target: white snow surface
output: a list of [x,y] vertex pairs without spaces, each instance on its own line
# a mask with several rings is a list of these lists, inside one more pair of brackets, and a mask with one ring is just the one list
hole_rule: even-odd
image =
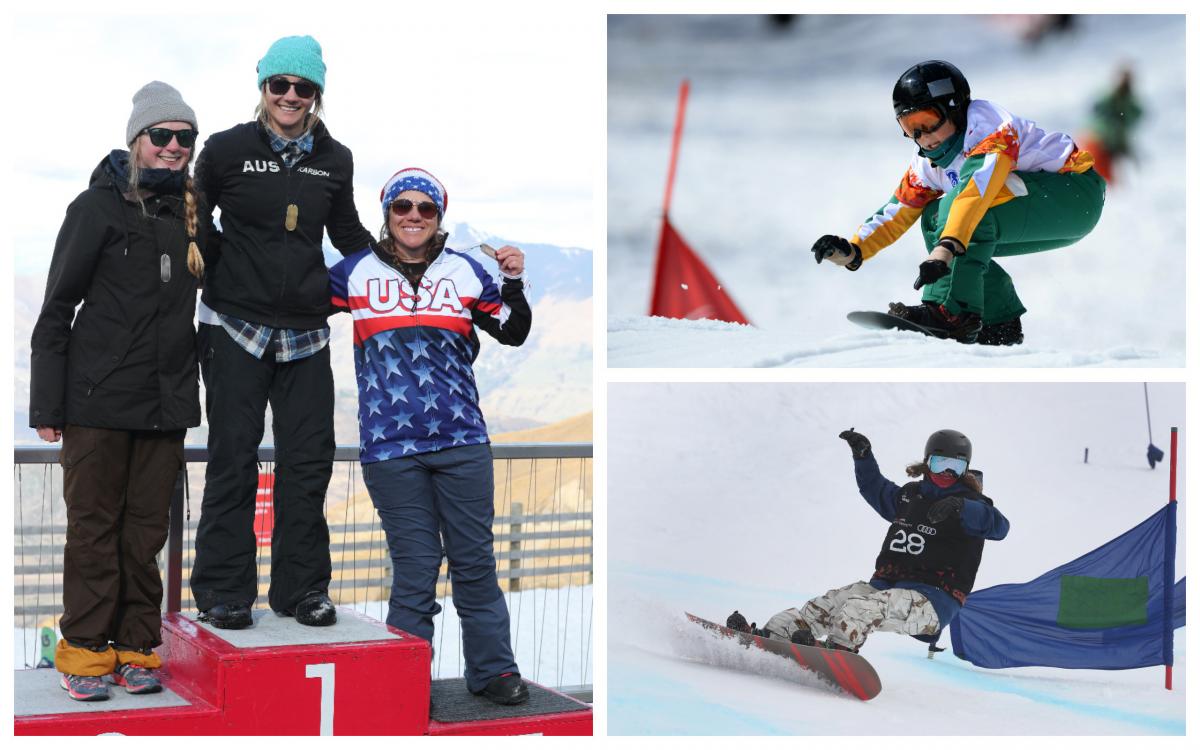
[[[1174,690],[1163,690],[1164,668],[1108,671],[1043,668],[981,669],[953,656],[948,632],[941,641],[948,650],[929,661],[925,644],[899,634],[873,633],[862,652],[882,677],[883,692],[867,704],[841,694],[785,660],[720,640],[684,620],[684,611],[721,622],[735,608],[760,625],[774,613],[870,575],[888,524],[858,495],[849,450],[836,434],[852,426],[869,438],[884,476],[903,484],[905,464],[920,460],[925,440],[937,428],[959,428],[974,442],[973,466],[984,471],[984,490],[1012,523],[1007,539],[986,544],[975,588],[1024,582],[1106,543],[1160,509],[1168,498],[1169,468],[1146,463],[1147,430],[1142,384],[613,384],[609,386],[608,730],[610,734],[738,735],[742,734],[889,735],[1177,735],[1185,733],[1186,629],[1175,630]],[[1186,512],[1184,390],[1181,384],[1149,384],[1154,444],[1170,453],[1170,426],[1180,427],[1176,579],[1184,576]]]
[[[761,16],[608,16],[608,362],[610,366],[1072,366],[1139,367],[1184,366],[1185,301],[1184,16],[1078,16],[1075,32],[1031,49],[990,16],[839,16],[804,16],[790,32],[774,33]],[[912,284],[925,253],[918,226],[854,273],[814,261],[808,247],[822,234],[852,235],[859,224],[891,196],[913,149],[893,121],[889,96],[897,76],[920,57],[954,60],[969,79],[974,97],[991,100],[1047,129],[1083,135],[1092,101],[1114,84],[1117,65],[1129,61],[1146,114],[1135,135],[1138,160],[1118,173],[1097,228],[1075,246],[1001,260],[1029,311],[1022,317],[1027,343],[1014,351],[934,341],[912,333],[878,333],[858,328],[843,317],[850,310],[885,310],[887,302],[917,303]],[[672,222],[756,327],[728,327],[701,321],[664,321],[646,318],[679,83],[686,76],[692,84],[671,211]],[[919,51],[899,40],[922,39]]]

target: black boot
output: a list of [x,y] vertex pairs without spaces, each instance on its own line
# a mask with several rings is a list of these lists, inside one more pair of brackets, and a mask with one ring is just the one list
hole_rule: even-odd
[[980,331],[976,343],[983,345],[1005,346],[1022,344],[1024,339],[1019,315],[1018,317],[1006,322],[984,325]]
[[529,698],[529,692],[519,673],[506,673],[491,679],[483,690],[473,692],[473,694],[485,697],[495,703],[506,705],[514,705],[526,702]]
[[790,641],[795,644],[807,646],[814,646],[818,645],[810,629],[805,623],[799,622],[797,629],[792,632]]
[[328,595],[322,592],[316,592],[308,595],[298,602],[294,611],[295,618],[298,623],[308,626],[327,626],[335,624],[337,619],[336,609]]
[[944,337],[967,344],[975,343],[982,327],[980,316],[972,312],[965,312],[952,316],[943,306],[930,302],[925,302],[918,306],[909,306],[902,303],[889,303],[889,314],[906,319],[926,328],[944,333]]
[[753,624],[749,623],[744,616],[736,610],[727,618],[726,627],[739,632],[752,633],[754,632]]
[[218,604],[200,613],[199,620],[210,624],[214,627],[224,629],[244,629],[250,627],[253,622],[250,607],[240,604]]

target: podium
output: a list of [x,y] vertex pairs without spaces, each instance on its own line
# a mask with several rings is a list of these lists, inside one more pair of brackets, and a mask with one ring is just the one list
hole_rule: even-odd
[[462,679],[430,681],[430,645],[421,639],[345,608],[338,608],[338,624],[327,628],[307,627],[266,610],[254,610],[254,627],[244,630],[220,630],[196,621],[193,614],[170,613],[163,618],[163,693],[134,696],[112,685],[110,701],[75,702],[59,686],[59,673],[51,669],[17,671],[15,676],[14,731],[16,735],[407,735],[592,734],[592,710],[586,703],[530,683],[530,702],[509,708],[469,694]]

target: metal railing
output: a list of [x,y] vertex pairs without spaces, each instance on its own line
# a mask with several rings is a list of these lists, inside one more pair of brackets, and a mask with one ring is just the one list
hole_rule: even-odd
[[[528,677],[590,700],[592,611],[591,606],[592,558],[591,443],[540,444],[492,444],[496,481],[495,549],[501,588],[505,590],[513,622],[513,641],[519,664]],[[14,605],[15,627],[35,629],[61,614],[62,545],[66,531],[58,447],[22,446],[14,449],[15,514]],[[334,572],[329,595],[337,602],[383,621],[393,573],[386,542],[358,472],[358,448],[352,446],[336,448],[334,476],[326,499]],[[202,471],[188,471],[188,465],[207,463],[207,449],[190,445],[172,497],[167,547],[159,555],[164,583],[164,610],[177,612],[195,607],[183,584],[191,569],[196,522],[192,517],[192,499],[202,496]],[[446,633],[453,617],[450,583],[444,565],[438,583],[444,611],[435,624],[439,634]],[[461,675],[461,652],[455,667],[441,661],[441,654],[454,655],[455,647],[436,636],[434,677]],[[259,548],[259,606],[265,605],[270,567],[269,541]],[[263,472],[272,471],[275,456],[273,448],[265,447],[258,453]],[[546,652],[553,650],[553,662],[547,663]]]

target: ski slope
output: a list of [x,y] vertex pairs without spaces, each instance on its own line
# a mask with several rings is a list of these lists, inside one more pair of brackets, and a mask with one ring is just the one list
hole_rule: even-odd
[[[964,431],[974,442],[974,467],[984,471],[984,489],[1013,525],[1006,540],[986,544],[975,589],[1029,580],[1114,538],[1158,510],[1168,497],[1168,467],[1149,468],[1142,384],[611,384],[609,388],[608,730],[610,734],[734,735],[738,734],[891,735],[1177,735],[1185,732],[1186,629],[1175,630],[1174,691],[1163,690],[1163,667],[1115,671],[1032,668],[985,670],[955,658],[949,650],[929,661],[924,643],[892,633],[873,633],[862,651],[882,677],[883,693],[867,704],[840,694],[783,659],[718,640],[685,620],[683,611],[721,621],[735,609],[761,624],[773,613],[869,575],[888,526],[857,493],[849,450],[836,434],[852,426],[869,438],[884,475],[901,484],[906,463],[920,460],[925,438],[945,426]],[[1174,384],[1149,385],[1154,444],[1169,452],[1169,427],[1180,427],[1180,456],[1186,455],[1183,386]],[[1176,579],[1185,572],[1186,472],[1181,463],[1177,495],[1180,500]]]
[[[1077,30],[1032,49],[989,16],[840,16],[803,16],[789,32],[773,31],[761,16],[609,16],[608,52],[608,365],[613,366],[882,366],[1183,367],[1185,299],[1184,250],[1184,16],[1079,16]],[[1029,312],[1022,318],[1027,343],[1016,351],[964,346],[909,334],[865,331],[844,320],[845,312],[919,300],[911,286],[926,252],[916,227],[853,274],[830,264],[816,265],[809,249],[816,238],[829,233],[850,237],[864,218],[888,200],[913,150],[892,119],[889,94],[899,73],[920,59],[941,57],[956,62],[968,77],[975,97],[993,101],[1047,129],[1082,135],[1092,101],[1113,84],[1119,63],[1130,62],[1146,114],[1134,140],[1141,153],[1110,188],[1101,222],[1089,236],[1069,248],[1001,260]],[[724,326],[705,321],[671,321],[646,317],[679,82],[686,76],[692,84],[671,211],[672,222],[756,327]],[[920,48],[897,41],[920,38]]]

